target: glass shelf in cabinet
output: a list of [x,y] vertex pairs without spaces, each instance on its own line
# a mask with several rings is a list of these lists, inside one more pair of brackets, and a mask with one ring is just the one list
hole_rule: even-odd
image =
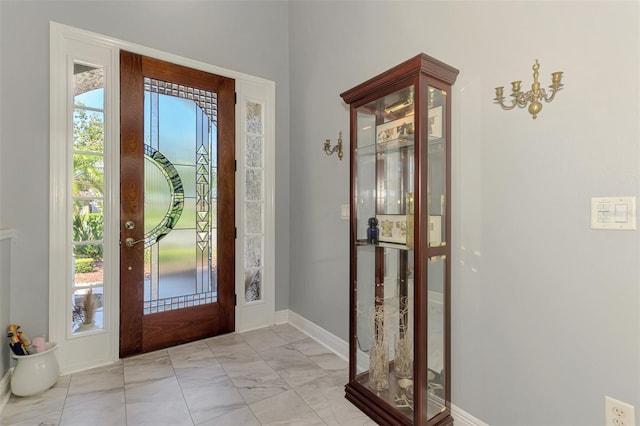
[[398,152],[402,150],[413,150],[414,146],[414,142],[413,138],[409,139],[406,139],[389,141],[380,143],[376,143],[368,145],[360,146],[357,148],[355,150],[358,155],[365,155],[363,156],[374,155],[379,153],[383,154],[387,153]]
[[372,244],[363,239],[356,241],[355,245],[358,247],[370,247],[374,248],[377,247],[395,249],[402,250],[406,251],[413,250],[413,247],[409,247],[405,244],[391,243],[384,242],[380,242],[376,244]]

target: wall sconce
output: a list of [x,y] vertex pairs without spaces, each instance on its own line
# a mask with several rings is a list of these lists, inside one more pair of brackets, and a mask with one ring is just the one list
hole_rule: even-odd
[[324,145],[324,150],[327,155],[331,155],[335,152],[339,153],[338,154],[339,159],[342,160],[343,154],[341,130],[339,133],[338,143],[333,147],[330,146],[330,139],[326,139]]
[[561,90],[563,86],[561,82],[563,72],[556,72],[552,73],[552,83],[549,87],[551,91],[548,95],[544,88],[540,88],[540,84],[538,81],[539,71],[539,64],[537,58],[532,68],[534,81],[529,92],[521,92],[520,87],[521,81],[516,81],[512,82],[512,91],[511,96],[513,97],[511,105],[505,105],[503,93],[504,86],[496,87],[496,96],[494,101],[502,106],[503,110],[512,110],[516,105],[522,108],[530,103],[528,110],[535,120],[542,107],[541,99],[547,102],[551,102],[554,98],[557,91]]

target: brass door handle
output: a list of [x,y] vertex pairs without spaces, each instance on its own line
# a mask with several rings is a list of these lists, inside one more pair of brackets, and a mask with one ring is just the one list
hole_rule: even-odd
[[134,246],[134,245],[145,241],[144,239],[138,240],[134,240],[134,239],[129,237],[124,240],[126,246],[130,248]]

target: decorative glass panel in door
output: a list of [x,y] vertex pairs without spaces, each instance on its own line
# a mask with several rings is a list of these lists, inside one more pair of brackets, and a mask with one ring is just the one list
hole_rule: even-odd
[[217,300],[216,227],[215,219],[217,171],[216,94],[176,84],[145,78],[145,185],[144,197],[145,203],[144,221],[145,225],[145,264],[144,313],[148,314],[213,302]]

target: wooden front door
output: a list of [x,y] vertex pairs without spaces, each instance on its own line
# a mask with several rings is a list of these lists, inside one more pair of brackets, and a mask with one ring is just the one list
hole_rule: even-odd
[[235,80],[123,51],[120,56],[121,126],[120,183],[120,357],[128,356],[232,331],[235,327],[234,263],[235,257]]

